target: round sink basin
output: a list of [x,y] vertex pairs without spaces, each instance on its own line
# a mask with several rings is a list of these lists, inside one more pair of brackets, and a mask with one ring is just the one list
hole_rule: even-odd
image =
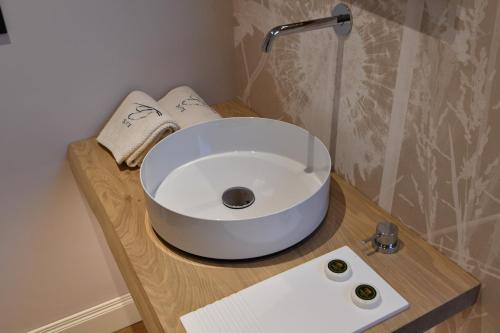
[[263,256],[285,249],[304,239],[317,228],[325,216],[328,208],[331,161],[328,151],[321,141],[303,129],[291,124],[271,119],[246,117],[220,119],[196,125],[179,131],[167,137],[152,148],[143,161],[140,173],[141,181],[146,197],[147,207],[152,226],[160,237],[177,248],[199,256],[221,259],[242,259]]

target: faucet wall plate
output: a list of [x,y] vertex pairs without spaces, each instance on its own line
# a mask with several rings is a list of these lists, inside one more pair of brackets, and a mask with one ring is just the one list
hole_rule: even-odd
[[338,37],[345,37],[349,35],[352,29],[353,19],[351,11],[349,7],[342,3],[335,6],[332,11],[332,17],[337,17],[341,18],[344,17],[348,17],[349,19],[344,21],[339,19],[338,24],[333,26],[333,27]]

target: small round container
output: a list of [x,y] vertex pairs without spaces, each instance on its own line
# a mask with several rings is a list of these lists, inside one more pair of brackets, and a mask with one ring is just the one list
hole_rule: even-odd
[[378,306],[381,301],[381,297],[379,291],[373,286],[368,284],[362,283],[364,284],[359,284],[355,286],[352,290],[351,295],[352,301],[359,307],[365,309],[372,309]]
[[325,268],[325,273],[327,277],[331,280],[338,282],[346,281],[351,277],[352,273],[351,267],[346,261],[339,259],[332,259],[326,263]]

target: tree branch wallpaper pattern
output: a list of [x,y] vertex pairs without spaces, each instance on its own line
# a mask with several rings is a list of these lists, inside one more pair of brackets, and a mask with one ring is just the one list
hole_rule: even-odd
[[[328,146],[333,141],[336,147],[329,147],[335,159],[335,170],[377,203],[407,224],[465,269],[482,281],[482,292],[477,305],[434,328],[433,332],[499,332],[500,326],[500,203],[500,77],[497,72],[500,68],[500,1],[490,0],[346,0],[354,14],[354,26],[351,35],[344,41],[342,61],[337,65],[337,52],[342,50],[335,34],[329,29],[286,36],[277,40],[270,54],[261,53],[260,46],[264,35],[271,27],[281,24],[327,16],[337,1],[234,0],[236,66],[239,97],[263,116],[295,123],[307,129],[320,138]],[[335,89],[336,66],[341,66],[339,89]],[[337,98],[338,113],[332,118]]]

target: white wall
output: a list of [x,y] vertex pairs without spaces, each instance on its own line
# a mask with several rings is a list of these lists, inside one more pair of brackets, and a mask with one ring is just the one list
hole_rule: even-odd
[[180,84],[189,84],[211,103],[232,98],[232,23],[231,2],[226,0],[0,0],[12,43],[0,46],[0,292],[0,332],[25,332],[105,301],[127,292],[103,238],[101,231],[79,192],[65,161],[65,151],[68,143],[96,134],[123,97],[132,89],[140,89],[158,98],[169,89]]

